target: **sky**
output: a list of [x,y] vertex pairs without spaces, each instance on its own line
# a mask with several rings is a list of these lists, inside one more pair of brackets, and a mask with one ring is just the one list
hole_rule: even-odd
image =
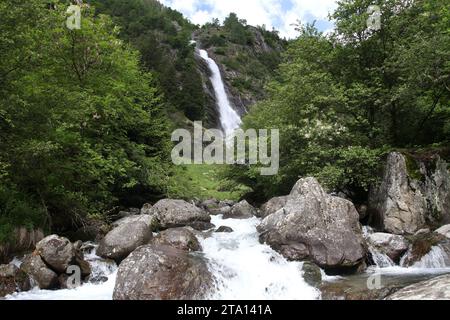
[[163,4],[181,12],[195,24],[203,24],[207,22],[211,22],[213,18],[217,18],[222,22],[231,12],[235,12],[239,18],[247,20],[247,23],[254,26],[261,25],[266,25],[267,29],[274,27],[280,31],[280,35],[287,38],[294,38],[297,34],[293,25],[299,20],[304,23],[316,21],[316,26],[321,31],[326,32],[333,29],[333,24],[327,20],[328,14],[336,8],[336,0],[158,0]]

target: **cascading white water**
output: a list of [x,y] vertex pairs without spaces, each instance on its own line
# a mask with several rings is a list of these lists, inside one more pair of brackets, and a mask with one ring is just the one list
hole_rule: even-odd
[[320,294],[318,290],[310,286],[304,281],[301,269],[303,263],[295,262],[289,262],[279,254],[266,245],[259,244],[256,227],[261,221],[256,218],[245,220],[237,220],[231,219],[223,220],[221,216],[214,216],[211,222],[217,226],[229,226],[235,231],[231,233],[215,233],[211,236],[201,240],[204,254],[208,261],[209,267],[217,283],[217,288],[211,295],[211,299],[240,300],[284,299],[301,300],[308,300],[320,298]]
[[[85,260],[89,262],[92,270],[91,279],[100,280],[99,278],[103,277],[107,281],[100,283],[96,283],[91,281],[75,289],[51,290],[41,290],[37,287],[27,292],[17,293],[6,297],[7,300],[111,300],[115,284],[117,271],[117,267],[115,263],[111,261],[107,261],[97,256],[94,248],[91,252],[85,255]],[[20,261],[15,259],[14,264],[20,265]]]
[[223,82],[220,70],[218,66],[214,60],[209,57],[206,50],[199,50],[200,57],[204,59],[207,63],[211,72],[211,76],[210,79],[213,86],[217,102],[219,108],[220,118],[221,123],[225,136],[231,135],[241,124],[241,119],[236,111],[232,107],[226,93],[224,82]]
[[[435,269],[446,268],[450,267],[450,258],[446,251],[440,245],[432,247],[429,253],[423,256],[420,261],[416,262],[411,268],[428,268]],[[400,263],[400,265],[404,266],[404,259]]]

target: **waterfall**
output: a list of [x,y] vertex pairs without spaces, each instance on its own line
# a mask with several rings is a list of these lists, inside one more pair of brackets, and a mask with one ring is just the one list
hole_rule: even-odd
[[211,76],[210,79],[213,86],[220,115],[220,120],[223,131],[225,136],[231,135],[241,124],[241,119],[236,111],[232,107],[226,93],[225,86],[221,74],[220,70],[218,66],[214,60],[209,57],[206,50],[199,50],[199,56],[206,61],[211,72]]
[[373,262],[375,263],[376,267],[381,268],[391,267],[395,266],[395,264],[387,255],[383,253],[379,250],[372,246],[369,246],[369,251],[372,257]]
[[[421,258],[421,260],[412,265],[412,268],[429,268],[433,269],[446,268],[450,267],[450,258],[448,254],[445,249],[439,245],[433,247],[428,253]],[[405,261],[406,255],[402,260],[400,264],[403,266],[405,265],[404,259]]]

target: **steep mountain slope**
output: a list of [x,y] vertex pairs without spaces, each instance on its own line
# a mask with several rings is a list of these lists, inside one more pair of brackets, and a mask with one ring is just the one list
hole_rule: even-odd
[[128,41],[141,52],[143,65],[149,70],[157,74],[160,84],[166,97],[168,113],[172,119],[175,126],[190,126],[191,121],[203,120],[206,127],[219,127],[218,116],[214,94],[209,79],[209,69],[196,52],[196,46],[190,40],[197,40],[197,48],[207,49],[213,59],[217,61],[224,76],[231,102],[242,115],[248,111],[248,107],[264,97],[264,83],[272,76],[279,62],[286,43],[280,39],[275,31],[268,31],[261,27],[249,27],[244,20],[240,20],[232,13],[221,26],[218,20],[201,27],[192,24],[180,13],[164,6],[155,0],[93,0],[89,2],[96,7],[98,13],[104,13],[112,16],[114,21],[121,29],[120,35],[124,40]]

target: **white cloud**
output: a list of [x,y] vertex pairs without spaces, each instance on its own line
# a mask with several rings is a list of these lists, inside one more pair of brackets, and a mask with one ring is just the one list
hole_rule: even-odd
[[[313,19],[320,20],[327,20],[328,13],[332,11],[336,6],[336,0],[231,0],[160,0],[163,4],[181,12],[195,24],[203,24],[210,21],[214,18],[222,20],[234,11],[241,19],[245,19],[250,25],[265,25],[269,28],[274,27],[280,31],[281,35],[291,38],[295,36],[295,32],[293,24],[299,20],[304,21]],[[290,5],[282,5],[290,2]]]

